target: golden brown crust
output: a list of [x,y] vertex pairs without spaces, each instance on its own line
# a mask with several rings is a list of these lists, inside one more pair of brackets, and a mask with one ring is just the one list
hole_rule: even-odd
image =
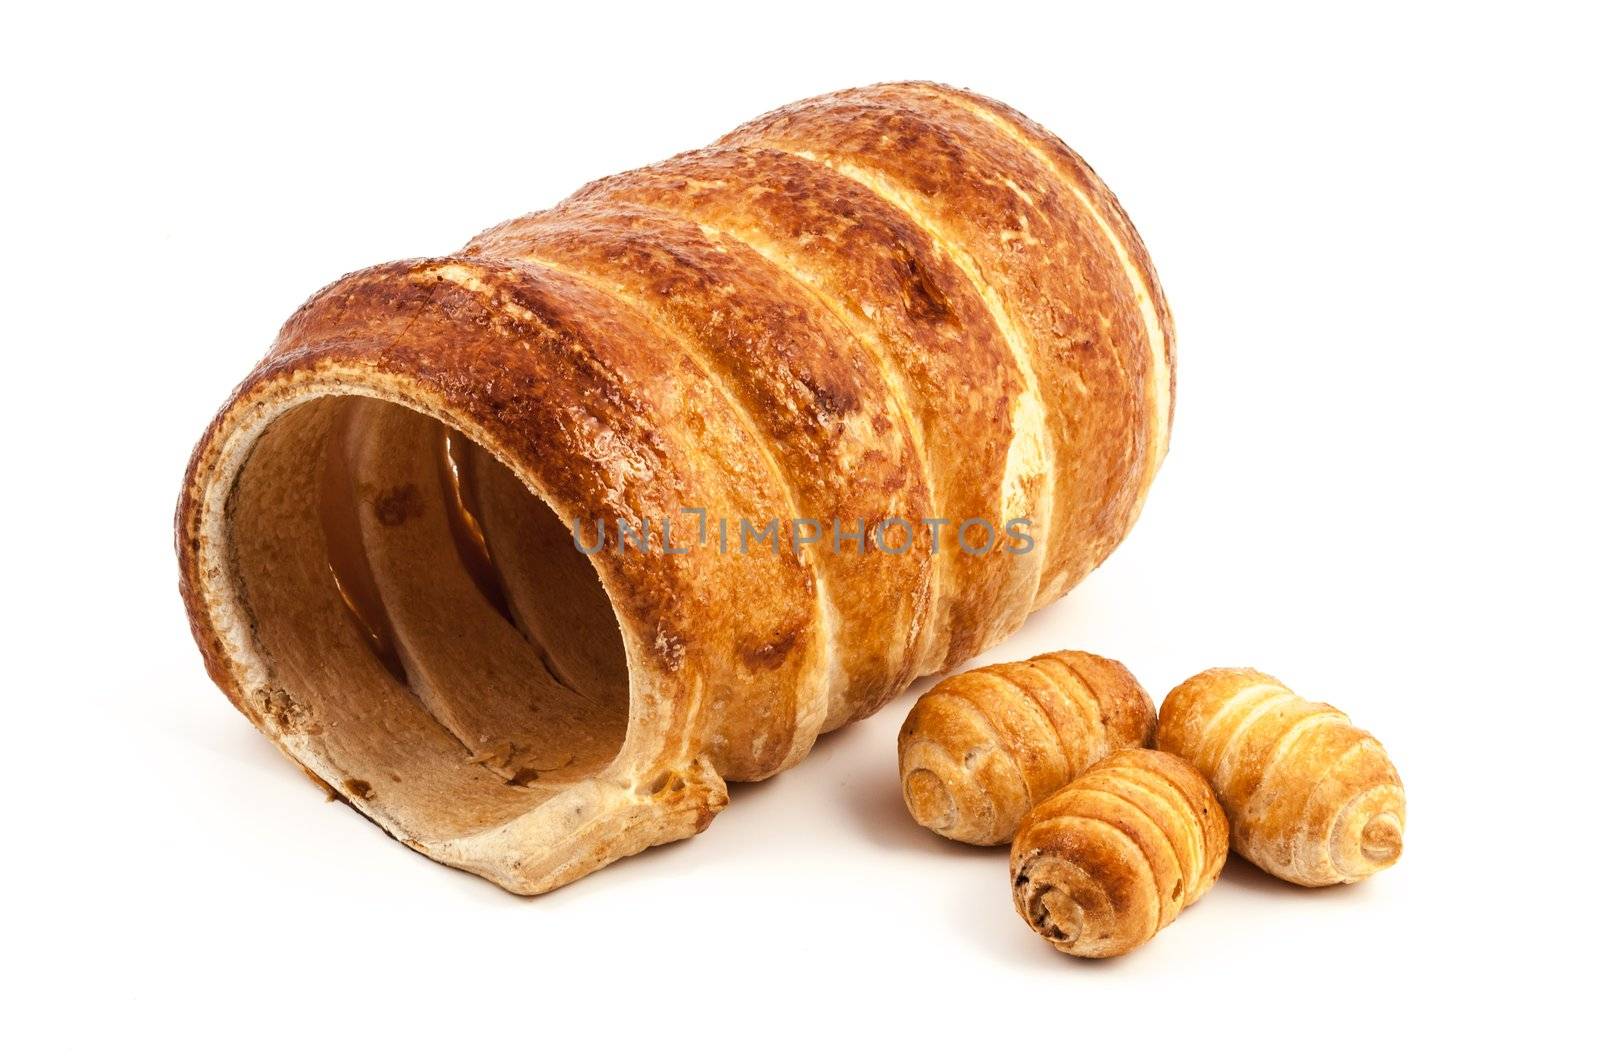
[[1105,248],[1123,267],[1144,325],[1144,346],[1152,361],[1147,375],[1150,437],[1146,455],[1143,484],[1129,522],[1135,519],[1168,448],[1176,398],[1176,334],[1169,305],[1145,245],[1119,201],[1094,170],[1056,135],[1005,104],[973,92],[930,83],[918,83],[915,87],[951,98],[1028,145],[1087,210],[1092,220],[1101,228]]
[[1156,415],[1146,379],[1153,361],[1137,299],[1122,264],[1095,219],[1052,168],[1007,128],[987,122],[943,93],[913,83],[847,91],[781,108],[736,130],[721,142],[777,148],[822,163],[888,199],[951,251],[982,295],[1025,373],[1036,378],[1051,435],[1053,502],[1046,567],[1035,605],[1053,600],[1094,568],[1122,538],[1136,513],[1151,456],[1149,423]]
[[1204,779],[1181,758],[1152,750],[1127,749],[1112,753],[1031,811],[1024,819],[1012,846],[1011,865],[1014,904],[1026,923],[1060,951],[1077,956],[1099,958],[1121,955],[1145,943],[1209,890],[1220,875],[1228,850],[1228,827],[1221,808]]
[[[315,296],[286,324],[273,350],[236,392],[195,449],[177,519],[183,593],[209,672],[238,706],[302,765],[407,844],[526,893],[552,888],[628,852],[700,830],[726,799],[723,779],[760,779],[799,760],[821,732],[873,711],[919,675],[943,669],[996,642],[1094,566],[1124,534],[1165,445],[1163,413],[1151,399],[1151,341],[1138,308],[1160,293],[1121,210],[1069,155],[998,105],[933,85],[888,85],[807,101],[750,124],[711,148],[593,184],[556,208],[490,229],[455,257],[394,263],[349,275]],[[694,509],[734,520],[907,521],[911,549],[805,550],[600,552],[587,560],[615,616],[626,661],[627,732],[613,761],[589,768],[610,741],[601,734],[551,740],[582,757],[549,768],[523,748],[516,755],[551,777],[539,783],[495,751],[576,726],[576,704],[520,725],[508,677],[538,673],[538,657],[506,636],[560,626],[471,602],[470,625],[517,662],[449,670],[403,645],[396,677],[370,660],[345,664],[361,694],[319,703],[319,653],[356,653],[363,640],[328,619],[346,588],[325,585],[315,550],[324,535],[296,497],[329,452],[327,416],[295,411],[341,401],[394,403],[450,427],[565,524],[652,520]],[[247,586],[244,569],[270,573],[278,555],[305,585],[302,620],[256,614],[274,594]],[[445,533],[436,513],[400,534],[369,512],[370,475],[354,496],[368,545],[427,544]],[[1028,517],[1037,550],[961,550],[958,523],[969,518],[999,528]],[[465,674],[500,700],[478,709],[402,682]],[[367,446],[422,447],[427,433],[402,416],[367,418]],[[411,452],[371,463],[404,492],[426,466]],[[450,630],[424,609],[398,637],[448,639]],[[382,741],[403,738],[416,749],[384,780]],[[395,552],[386,569],[391,580],[419,579],[424,563]],[[423,511],[450,498],[432,487],[407,496]],[[319,633],[302,651],[282,648],[299,626]],[[275,505],[301,514],[265,532]]]
[[[914,83],[917,88],[952,98],[1025,141],[1033,149],[1044,155],[1057,175],[1076,194],[1087,200],[1095,221],[1107,229],[1107,248],[1120,259],[1126,259],[1138,276],[1132,295],[1155,320],[1154,327],[1146,326],[1146,347],[1164,364],[1166,413],[1160,421],[1162,436],[1153,447],[1153,460],[1147,464],[1151,477],[1165,452],[1175,398],[1175,357],[1176,335],[1170,308],[1146,246],[1118,200],[1089,164],[1053,133],[1006,104],[970,91],[932,83]],[[1164,375],[1161,366],[1155,366],[1152,379]]]
[[1190,678],[1169,693],[1160,711],[1158,747],[1188,758],[1211,782],[1231,821],[1234,848],[1262,870],[1307,887],[1359,881],[1399,860],[1406,811],[1403,786],[1382,745],[1330,705],[1306,702],[1275,678],[1251,669],[1213,669]]
[[1021,661],[980,667],[942,680],[916,702],[901,729],[898,746],[903,795],[914,819],[938,834],[971,844],[994,845],[1009,842],[1027,811],[1115,749],[1149,745],[1155,736],[1156,714],[1151,699],[1121,663],[1079,651],[1059,651]]
[[[638,205],[660,216],[684,219],[725,244],[742,244],[786,277],[796,297],[836,318],[877,366],[922,462],[936,516],[957,521],[975,517],[998,528],[1018,516],[1044,521],[1043,479],[1032,431],[1019,431],[1015,411],[1023,399],[1024,382],[998,331],[970,283],[920,226],[871,191],[822,167],[779,151],[715,147],[682,155],[654,166],[596,181],[552,212],[615,213],[624,205]],[[961,551],[957,523],[942,526],[934,575],[940,607],[929,625],[924,672],[946,668],[1013,632],[1025,617],[1044,550],[1014,557]],[[536,215],[497,226],[470,244],[468,251],[514,245],[524,229],[546,223],[547,215]]]

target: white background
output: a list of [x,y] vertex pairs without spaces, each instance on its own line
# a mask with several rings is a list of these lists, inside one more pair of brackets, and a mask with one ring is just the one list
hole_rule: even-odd
[[[8,14],[3,49],[5,513],[5,869],[5,1037],[41,1055],[148,1045],[171,1052],[512,1059],[950,1055],[1097,1059],[1224,1052],[1289,1059],[1586,1044],[1594,949],[1596,235],[1594,27],[1572,10],[1329,6],[1323,11],[919,4],[904,8],[747,3],[726,9],[384,4],[359,11],[265,3],[252,15],[128,6]],[[1141,951],[1117,962],[1072,961],[1035,939],[1010,908],[1004,851],[971,850],[920,832],[898,802],[893,735],[920,686],[774,782],[734,786],[731,806],[702,837],[627,860],[544,898],[524,900],[411,853],[315,790],[211,688],[189,638],[176,591],[169,522],[187,452],[212,413],[303,297],[343,272],[385,259],[446,252],[494,221],[550,204],[586,180],[703,143],[766,109],[820,91],[909,76],[950,81],[1004,99],[1062,135],[1107,178],[1149,243],[1179,325],[1179,394],[1173,447],[1139,527],[1102,570],[987,659],[1075,646],[1124,659],[1155,696],[1205,666],[1252,664],[1345,709],[1386,743],[1407,782],[1410,821],[1402,863],[1360,886],[1305,892],[1233,862],[1215,890]]]

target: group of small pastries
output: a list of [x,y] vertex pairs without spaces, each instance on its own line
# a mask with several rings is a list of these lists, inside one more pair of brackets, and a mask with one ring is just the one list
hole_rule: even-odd
[[1187,679],[1167,696],[1158,714],[1149,696],[1122,664],[1092,654],[1064,650],[1023,661],[982,667],[943,679],[916,702],[899,735],[900,774],[906,805],[918,823],[946,837],[975,845],[1011,844],[1010,874],[1015,908],[1030,927],[1062,952],[1083,957],[1115,957],[1141,946],[1208,890],[1220,875],[1229,847],[1261,869],[1294,884],[1320,886],[1359,881],[1396,862],[1401,852],[1406,805],[1401,781],[1381,744],[1333,706],[1305,701],[1274,677],[1250,669],[1216,668]]

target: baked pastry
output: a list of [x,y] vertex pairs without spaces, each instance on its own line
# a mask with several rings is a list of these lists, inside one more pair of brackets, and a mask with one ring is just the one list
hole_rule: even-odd
[[1225,668],[1202,672],[1173,689],[1160,709],[1158,747],[1188,759],[1209,779],[1231,821],[1234,848],[1258,867],[1292,883],[1316,886],[1357,881],[1395,863],[1401,854],[1406,805],[1402,783],[1383,746],[1331,705],[1306,702],[1273,677],[1253,670]]
[[872,712],[918,676],[945,669],[1003,638],[1096,566],[1128,532],[1166,448],[1172,398],[1170,317],[1142,244],[1106,187],[1067,147],[1013,110],[963,91],[922,83],[872,86],[794,104],[745,126],[711,147],[590,185],[556,208],[494,227],[457,254],[381,265],[341,278],[302,306],[207,430],[192,457],[176,521],[183,595],[210,674],[241,710],[312,776],[413,849],[521,892],[545,891],[643,847],[697,833],[726,802],[725,780],[763,779],[802,758],[820,733]]
[[1228,826],[1214,793],[1194,768],[1178,757],[1145,748],[1115,751],[1028,813],[1018,831],[1011,851],[1012,898],[1021,917],[1057,950],[1077,956],[1099,958],[1125,954],[1149,940],[1210,889],[1219,876],[1228,853]]
[[1152,745],[1157,711],[1148,695],[1121,663],[1079,651],[1060,651],[1021,661],[984,666],[942,680],[919,698],[901,728],[898,745],[902,791],[908,810],[921,825],[952,839],[978,845],[1009,843],[1027,811],[1115,749]]

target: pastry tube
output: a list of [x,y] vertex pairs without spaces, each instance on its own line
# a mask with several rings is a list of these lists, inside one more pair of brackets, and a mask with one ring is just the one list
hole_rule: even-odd
[[1251,669],[1223,668],[1200,673],[1174,688],[1160,708],[1158,747],[1189,759],[1210,781],[1230,818],[1234,849],[1257,866],[1282,879],[1309,887],[1352,882],[1368,877],[1400,859],[1405,818],[1405,797],[1401,780],[1382,745],[1333,706],[1305,701],[1275,678]]
[[1176,756],[1148,749],[1127,749],[1111,754],[1028,813],[1018,831],[1010,854],[1014,904],[1021,917],[1057,950],[1080,957],[1101,958],[1122,955],[1145,943],[1214,885],[1227,858],[1228,824],[1213,792],[1192,766]]
[[541,893],[642,848],[697,833],[727,801],[726,780],[764,779],[801,759],[820,734],[875,711],[917,677],[947,669],[1000,640],[1098,564],[1129,529],[1165,451],[1172,397],[1170,318],[1142,244],[1108,190],[1067,147],[1010,109],[963,91],[921,83],[877,86],[796,103],[703,149],[590,185],[555,208],[492,227],[454,255],[389,263],[348,275],[308,300],[206,430],[192,457],[176,519],[182,594],[209,673],[240,710],[313,778],[408,846],[521,893]]
[[1115,749],[1148,746],[1155,739],[1156,713],[1150,697],[1121,663],[1079,651],[1059,651],[1022,661],[985,666],[943,679],[917,701],[900,730],[898,746],[903,795],[909,812],[920,824],[948,838],[978,845],[995,845],[1010,842],[1025,812]]

